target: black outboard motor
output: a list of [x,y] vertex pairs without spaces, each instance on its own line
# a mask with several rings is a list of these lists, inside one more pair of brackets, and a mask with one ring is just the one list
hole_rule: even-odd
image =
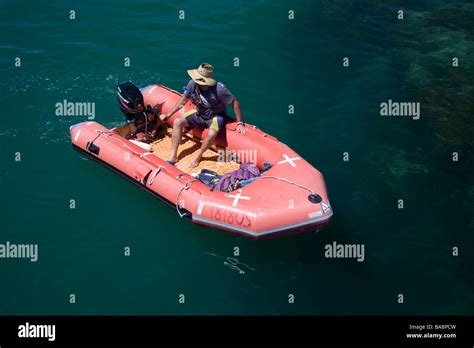
[[139,118],[143,118],[145,109],[144,104],[144,99],[142,94],[139,88],[130,82],[126,82],[118,85],[117,98],[119,106],[128,121],[134,121]]
[[145,134],[148,134],[148,114],[153,114],[158,120],[159,114],[159,108],[154,108],[149,105],[145,106],[144,103],[144,98],[139,88],[130,82],[126,82],[118,85],[117,98],[119,106],[126,118],[127,122],[132,122],[139,128],[144,128]]

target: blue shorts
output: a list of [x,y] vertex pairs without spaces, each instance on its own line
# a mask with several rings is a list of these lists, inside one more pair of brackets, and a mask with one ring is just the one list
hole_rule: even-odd
[[196,111],[186,116],[185,117],[189,129],[192,129],[196,127],[200,127],[213,129],[217,131],[218,131],[223,128],[224,122],[224,117],[218,115],[213,117],[209,119],[205,119],[198,115]]

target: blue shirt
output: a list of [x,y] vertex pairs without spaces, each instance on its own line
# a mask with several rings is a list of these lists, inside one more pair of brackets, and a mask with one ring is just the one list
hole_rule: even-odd
[[205,119],[209,119],[217,115],[223,116],[226,115],[226,105],[231,103],[234,99],[233,95],[225,85],[219,82],[214,86],[210,86],[206,91],[202,90],[191,78],[184,90],[184,96],[188,98],[192,98],[193,102],[197,107],[198,115]]

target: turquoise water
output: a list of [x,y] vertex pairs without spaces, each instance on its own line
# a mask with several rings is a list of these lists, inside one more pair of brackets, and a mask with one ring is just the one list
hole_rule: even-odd
[[[474,66],[473,55],[474,6],[467,1],[420,1],[415,5],[407,1],[260,1],[184,2],[179,5],[150,1],[79,2],[72,5],[54,1],[0,1],[0,102],[3,108],[0,135],[2,169],[0,178],[2,221],[0,243],[39,243],[39,262],[0,258],[0,314],[474,314],[473,276],[474,186],[472,182]],[[216,66],[216,75],[240,100],[245,120],[278,137],[324,173],[335,216],[330,225],[321,232],[264,241],[254,241],[197,226],[116,175],[74,152],[70,145],[69,126],[87,118],[55,115],[55,104],[64,100],[96,103],[96,121],[109,127],[123,121],[114,97],[116,84],[130,79],[142,86],[159,82],[179,91],[188,80],[186,71],[205,60]],[[380,117],[379,104],[388,99],[421,103],[421,119]],[[324,258],[324,246],[331,242],[365,244],[365,261]],[[342,57],[350,57],[350,67],[342,67]],[[459,68],[451,67],[452,57],[459,57]],[[397,20],[397,10],[404,9],[404,20]],[[288,10],[295,10],[295,20],[288,20]],[[404,199],[404,209],[397,209],[397,199]],[[460,161],[452,162],[452,152],[458,152]],[[76,20],[69,20],[69,10],[76,11]],[[124,257],[124,247],[131,247],[131,256]],[[452,247],[459,247],[459,257],[452,256]],[[76,294],[76,304],[69,303],[69,294]],[[178,303],[178,294],[185,294],[185,304]],[[397,303],[397,294],[404,294],[404,304]],[[185,10],[185,20],[178,20],[179,10]],[[295,105],[295,114],[288,115],[289,104]],[[289,293],[295,296],[295,304],[288,304]],[[69,209],[70,199],[76,200],[76,209]],[[15,57],[21,57],[21,67],[15,67]],[[235,247],[241,248],[239,257],[232,255]],[[130,58],[131,67],[124,67],[124,58]],[[350,161],[343,161],[343,152],[349,152]],[[239,57],[240,67],[234,67],[234,57]],[[15,153],[21,153],[21,161],[15,161]]]

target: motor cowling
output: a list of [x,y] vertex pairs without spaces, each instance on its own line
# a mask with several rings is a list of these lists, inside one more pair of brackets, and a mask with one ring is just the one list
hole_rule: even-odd
[[126,117],[127,121],[133,121],[139,117],[143,117],[143,112],[145,111],[144,104],[144,99],[140,89],[131,82],[126,82],[121,84],[117,88],[117,100],[120,108]]

